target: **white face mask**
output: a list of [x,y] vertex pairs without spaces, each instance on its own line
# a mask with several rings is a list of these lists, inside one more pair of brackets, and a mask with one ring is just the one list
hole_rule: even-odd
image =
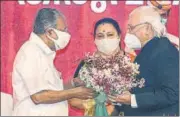
[[131,49],[140,49],[141,47],[141,43],[139,39],[134,35],[129,33],[127,33],[125,37],[125,40],[124,41],[127,47]]
[[95,39],[95,43],[97,47],[98,50],[103,53],[107,55],[110,55],[113,51],[119,47],[120,39],[115,38],[113,39],[100,39],[102,40]]
[[55,39],[51,37],[48,35],[47,35],[49,39],[50,39],[54,42],[56,50],[56,51],[62,49],[64,49],[66,47],[70,40],[71,36],[69,33],[60,31],[56,29],[53,28],[53,29],[55,32],[58,38],[59,39]]

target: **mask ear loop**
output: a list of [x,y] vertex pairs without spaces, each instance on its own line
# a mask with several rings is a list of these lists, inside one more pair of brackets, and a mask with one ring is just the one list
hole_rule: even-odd
[[55,33],[57,38],[55,38],[55,39],[50,36],[46,34],[46,35],[49,39],[49,37],[52,39],[57,40],[58,38],[58,36],[55,30],[57,30],[53,28],[49,28],[45,30],[49,31],[47,30],[53,30]]
[[51,30],[54,30],[54,28],[46,28],[45,31],[46,33]]
[[[54,44],[54,46],[56,49],[55,44],[55,40],[57,40],[51,37],[51,36],[46,33],[46,35]],[[47,28],[46,31],[47,32],[51,30],[52,30],[56,33],[54,30],[54,28]],[[56,35],[57,37],[57,34]]]
[[48,32],[49,34],[50,33],[49,30],[50,32],[51,28],[46,28],[45,30],[45,34],[48,38],[49,39],[52,41],[54,40],[50,39],[53,37],[49,36]]

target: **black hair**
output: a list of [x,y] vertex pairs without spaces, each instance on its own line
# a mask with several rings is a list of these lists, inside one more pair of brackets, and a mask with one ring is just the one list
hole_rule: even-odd
[[100,19],[100,20],[96,22],[94,30],[94,36],[95,38],[97,27],[98,29],[98,26],[105,23],[112,24],[113,26],[116,30],[119,36],[121,34],[121,30],[119,26],[118,22],[111,18],[102,18],[104,19]]

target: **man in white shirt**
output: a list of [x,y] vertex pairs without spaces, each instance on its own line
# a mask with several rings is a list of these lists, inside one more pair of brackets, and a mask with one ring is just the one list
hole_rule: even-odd
[[56,52],[55,51],[63,49],[67,46],[70,40],[70,35],[67,31],[67,27],[64,15],[55,9],[47,8],[42,8],[38,13],[35,20],[33,31],[30,36],[29,40],[23,44],[17,54],[14,62],[13,71],[12,81],[13,85],[13,92],[14,106],[13,115],[16,116],[68,116],[68,105],[66,100],[73,98],[88,99],[93,98],[94,93],[92,89],[87,88],[79,86],[81,87],[64,90],[63,85],[62,76],[61,78],[61,73],[57,71],[53,63],[55,56]]

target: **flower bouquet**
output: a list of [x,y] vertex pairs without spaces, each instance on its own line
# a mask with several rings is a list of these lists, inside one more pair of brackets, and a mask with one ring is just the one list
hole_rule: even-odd
[[113,57],[104,59],[105,58],[95,56],[94,54],[90,56],[91,55],[87,54],[84,60],[84,65],[81,69],[79,73],[79,78],[86,83],[86,87],[92,88],[96,91],[98,95],[95,99],[94,115],[97,116],[108,116],[105,104],[107,97],[106,95],[110,95],[121,94],[125,91],[130,91],[132,88],[137,87],[142,88],[144,85],[145,80],[143,78],[139,79],[135,78],[139,73],[138,68],[139,70],[139,66],[137,63],[133,63],[131,62],[129,57],[119,53],[114,56]]

